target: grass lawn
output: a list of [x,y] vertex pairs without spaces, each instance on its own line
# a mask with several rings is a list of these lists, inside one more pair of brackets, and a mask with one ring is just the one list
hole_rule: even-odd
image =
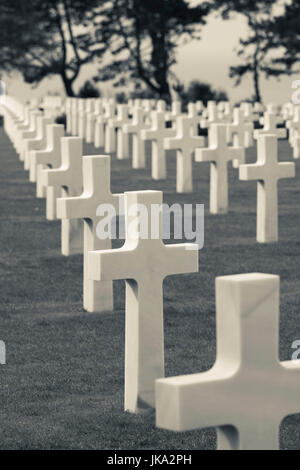
[[[7,349],[7,364],[0,367],[0,400],[1,408],[0,449],[215,449],[215,430],[205,430],[178,434],[156,429],[154,412],[136,416],[123,412],[124,328],[124,282],[115,283],[115,312],[111,314],[87,314],[82,309],[82,256],[66,258],[60,255],[60,223],[45,221],[45,201],[35,198],[35,185],[28,182],[28,177],[4,131],[0,130],[0,339],[5,341]],[[178,195],[175,191],[175,153],[168,153],[168,182],[154,182],[151,178],[149,160],[146,171],[131,170],[129,161],[112,160],[112,190],[119,193],[128,190],[163,190],[165,203],[204,203],[206,211],[205,222],[205,247],[199,254],[200,269],[198,274],[170,277],[165,281],[164,298],[166,376],[204,371],[213,365],[215,358],[215,305],[214,280],[216,276],[259,271],[281,276],[281,314],[279,355],[283,361],[291,358],[293,341],[300,339],[300,272],[299,267],[300,245],[300,161],[297,162],[297,179],[284,180],[279,183],[280,243],[266,246],[256,244],[256,182],[239,182],[237,171],[230,167],[230,211],[227,215],[213,216],[208,213],[209,181],[209,164],[194,164],[194,194]],[[300,417],[294,416],[286,419],[281,427],[281,449],[300,449]],[[280,143],[280,160],[292,160],[291,149],[285,140]],[[102,153],[86,144],[85,155]],[[255,161],[255,148],[248,153],[248,162]]]

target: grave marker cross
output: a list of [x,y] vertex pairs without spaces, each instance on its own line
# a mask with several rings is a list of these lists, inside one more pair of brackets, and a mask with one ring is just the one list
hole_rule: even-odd
[[[82,165],[82,155],[83,143],[81,138],[77,137],[65,137],[61,139],[61,165],[59,168],[43,170],[42,174],[43,184],[46,186],[51,186],[57,188],[62,188],[62,195],[66,197],[75,196],[82,194],[83,178]],[[68,256],[74,254],[82,254],[83,250],[83,229],[81,220],[61,220],[61,250],[63,255]]]
[[190,118],[181,116],[177,118],[176,126],[177,132],[175,138],[166,138],[164,144],[165,150],[177,150],[177,165],[176,170],[177,174],[176,179],[176,187],[178,193],[193,192],[193,173],[192,169],[193,165],[193,153],[195,149],[203,147],[205,143],[205,138],[193,135],[193,120]]
[[282,420],[288,415],[299,413],[300,407],[299,389],[300,385],[300,361],[280,362],[278,358],[279,316],[279,277],[265,274],[254,273],[249,274],[221,277],[216,279],[217,351],[217,359],[213,368],[207,372],[158,380],[156,384],[156,400],[157,426],[168,430],[185,431],[216,426],[218,433],[218,450],[277,450],[279,445],[279,427]]
[[96,250],[106,250],[111,249],[111,241],[108,237],[101,240],[97,234],[97,224],[100,218],[98,209],[100,206],[109,205],[115,209],[115,214],[119,214],[119,207],[121,195],[112,195],[110,188],[110,156],[83,156],[83,191],[82,195],[77,197],[61,198],[57,200],[57,213],[59,218],[64,219],[83,219],[84,223],[84,272],[83,276],[84,282],[83,297],[84,309],[90,312],[98,312],[113,311],[113,288],[112,281],[96,281],[88,279],[88,252]]
[[241,165],[239,171],[239,178],[244,181],[257,180],[257,241],[263,243],[278,242],[278,181],[283,178],[291,178],[295,177],[295,164],[291,162],[278,163],[278,148],[277,137],[274,135],[261,135],[258,140],[258,158],[256,164]]
[[197,149],[195,153],[195,158],[196,162],[211,162],[210,179],[210,212],[213,214],[226,213],[228,210],[228,162],[232,160],[237,160],[243,162],[245,159],[245,148],[231,147],[227,145],[227,125],[223,124],[212,124],[209,130],[209,148],[205,149]]
[[[198,272],[198,252],[193,244],[165,245],[162,241],[162,215],[156,211],[162,206],[162,193],[158,191],[125,192],[126,242],[122,248],[113,250],[89,252],[89,259],[90,277],[95,280],[109,281],[114,280],[126,280],[125,374],[125,410],[137,412],[141,409],[154,406],[154,385],[155,379],[164,376],[163,298],[163,281],[166,276],[194,272]],[[153,207],[159,216],[153,217]]]
[[166,128],[165,112],[154,111],[151,113],[152,127],[148,130],[141,130],[141,138],[144,140],[148,140],[152,141],[152,178],[156,180],[165,179],[167,178],[166,158],[164,146],[164,139],[167,137],[176,137],[176,129],[172,128]]

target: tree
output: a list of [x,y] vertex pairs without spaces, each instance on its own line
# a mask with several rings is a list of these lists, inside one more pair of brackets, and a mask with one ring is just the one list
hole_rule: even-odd
[[189,85],[187,90],[185,93],[187,101],[190,102],[203,101],[204,104],[207,105],[208,101],[228,101],[228,96],[226,92],[222,90],[215,90],[208,84],[197,80],[193,80]]
[[101,93],[99,89],[95,87],[93,83],[88,80],[86,80],[82,87],[80,89],[78,93],[78,97],[83,98],[99,98],[101,95]]
[[[47,77],[58,74],[62,79],[67,96],[74,96],[73,85],[83,66],[93,60],[94,53],[91,47],[94,40],[93,36],[90,32],[90,19],[93,8],[99,4],[99,0],[31,0],[24,2],[13,0],[1,0],[0,39],[1,46],[0,51],[0,57],[5,64],[6,70],[17,70],[21,72],[26,82],[37,84]],[[99,57],[102,48],[98,47],[97,52]]]
[[234,12],[244,16],[247,21],[249,32],[247,39],[240,39],[239,44],[238,55],[241,59],[241,64],[230,67],[230,77],[236,79],[235,86],[240,84],[245,75],[251,74],[253,79],[254,89],[253,101],[262,102],[260,87],[260,76],[263,72],[267,78],[273,70],[268,55],[269,51],[270,29],[269,24],[273,14],[273,8],[277,0],[252,1],[254,0],[216,0],[216,7],[221,9],[221,13],[224,19],[229,19]]
[[109,52],[106,57],[107,64],[99,69],[98,80],[114,80],[115,87],[130,81],[141,81],[159,97],[168,99],[170,95],[170,88],[169,79],[172,73],[171,68],[176,62],[176,49],[179,43],[195,38],[199,38],[200,30],[210,10],[209,2],[202,2],[200,6],[191,7],[187,0],[112,0],[107,2],[101,12],[101,18],[105,17],[98,26],[97,32],[102,38]]
[[272,59],[273,69],[269,75],[280,75],[284,73],[290,74],[299,71],[294,68],[300,61],[300,25],[299,21],[300,15],[300,0],[293,0],[292,3],[285,4],[283,13],[281,15],[277,15],[269,22],[268,27],[270,31],[269,45],[267,46],[271,49],[282,50],[282,56]]

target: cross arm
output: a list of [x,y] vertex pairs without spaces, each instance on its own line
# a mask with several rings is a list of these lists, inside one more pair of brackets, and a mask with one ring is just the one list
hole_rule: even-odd
[[156,140],[158,137],[158,132],[159,131],[150,129],[148,130],[142,130],[141,132],[141,136],[142,140]]
[[194,273],[198,272],[199,268],[199,253],[197,244],[175,244],[165,245],[166,260],[165,267],[165,276],[171,275],[175,275],[189,273]]
[[177,137],[173,138],[165,138],[164,141],[164,149],[167,150],[177,150],[181,148],[182,142],[182,138],[178,138]]
[[[78,197],[60,198],[57,199],[57,219],[80,219],[87,218],[88,216],[89,198],[83,195]],[[95,213],[91,214],[95,216]]]
[[288,178],[294,178],[296,174],[295,163],[293,162],[284,162],[279,164],[280,170],[280,174],[279,178],[281,179]]
[[216,161],[217,157],[216,152],[216,150],[211,148],[203,149],[197,148],[195,151],[195,161],[198,162],[211,162]]
[[218,426],[231,424],[227,403],[230,398],[230,392],[225,384],[230,377],[213,368],[209,371],[204,373],[188,375],[156,380],[156,425],[161,428],[179,432],[215,426]]
[[90,279],[95,280],[101,280],[105,281],[135,279],[136,277],[137,271],[134,265],[134,246],[132,249],[128,249],[124,247],[118,249],[94,251],[89,252],[88,257],[88,273]]
[[66,167],[61,167],[58,169],[53,169],[45,170],[43,173],[43,179],[42,184],[45,186],[51,186],[55,187],[66,186],[68,185],[68,168]]
[[252,180],[263,181],[264,179],[264,167],[263,165],[253,164],[248,164],[246,165],[240,165],[239,170],[239,179],[243,181]]

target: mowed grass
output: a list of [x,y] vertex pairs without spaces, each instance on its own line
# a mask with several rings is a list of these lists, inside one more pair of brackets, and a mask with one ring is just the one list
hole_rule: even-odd
[[[88,314],[82,310],[82,256],[64,257],[60,255],[60,223],[45,220],[45,201],[35,197],[35,185],[28,182],[28,175],[5,134],[1,128],[0,138],[0,339],[5,341],[7,349],[7,364],[0,367],[0,402],[1,412],[0,449],[214,449],[216,444],[215,431],[211,429],[179,434],[156,429],[154,411],[138,416],[123,412],[124,349],[124,282],[115,283],[115,310],[113,314]],[[281,275],[280,360],[291,359],[293,341],[300,339],[300,275],[299,266],[300,244],[299,238],[300,222],[300,169],[297,161],[297,179],[281,181],[279,185],[280,240],[279,244],[261,245],[256,243],[256,182],[239,182],[237,171],[229,167],[230,197],[230,210],[227,215],[213,216],[208,213],[209,191],[209,164],[194,164],[194,190],[192,194],[178,195],[175,191],[176,158],[172,152],[168,154],[168,181],[156,182],[151,179],[149,157],[146,171],[132,171],[129,161],[118,161],[112,156],[112,191],[117,192],[132,190],[163,190],[165,203],[205,203],[205,247],[199,254],[200,266],[198,274],[170,277],[166,279],[164,289],[165,362],[167,376],[205,371],[212,366],[216,356],[214,280],[216,276],[252,272],[262,272]],[[300,417],[294,416],[286,419],[281,428],[281,449],[300,449]],[[292,161],[291,150],[287,141],[279,143],[280,160]],[[85,145],[85,154],[101,154],[98,149]],[[257,157],[254,147],[248,153],[247,158],[250,163]],[[268,337],[269,331],[257,332]]]

